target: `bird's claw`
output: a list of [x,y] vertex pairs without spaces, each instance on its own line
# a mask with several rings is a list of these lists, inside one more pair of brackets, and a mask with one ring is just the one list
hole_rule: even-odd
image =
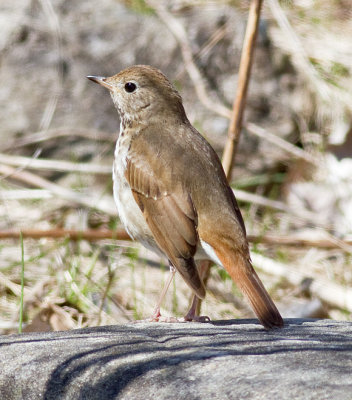
[[199,322],[204,323],[209,322],[212,320],[207,316],[187,316],[187,315],[182,319],[186,322]]

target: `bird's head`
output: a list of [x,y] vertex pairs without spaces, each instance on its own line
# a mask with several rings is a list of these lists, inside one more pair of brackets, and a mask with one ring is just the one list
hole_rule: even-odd
[[103,86],[109,90],[113,100],[122,120],[150,123],[152,119],[161,121],[171,116],[174,118],[186,119],[181,97],[174,87],[161,71],[151,66],[137,65],[125,69],[113,76],[107,78],[99,76],[87,76],[87,78]]

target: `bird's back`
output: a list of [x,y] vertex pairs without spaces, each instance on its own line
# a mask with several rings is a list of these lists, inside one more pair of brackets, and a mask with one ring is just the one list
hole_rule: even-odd
[[[151,169],[157,173],[164,186],[170,193],[179,186],[183,186],[188,191],[197,214],[198,231],[202,231],[208,234],[215,231],[222,232],[231,232],[232,239],[242,247],[247,247],[244,222],[232,190],[229,186],[219,158],[214,150],[202,135],[187,122],[178,124],[177,131],[171,131],[170,126],[156,125],[149,125],[142,130],[139,137],[137,138],[139,151],[143,152],[147,158],[152,161]],[[173,159],[169,158],[171,148],[173,153]],[[228,224],[228,229],[222,229]]]

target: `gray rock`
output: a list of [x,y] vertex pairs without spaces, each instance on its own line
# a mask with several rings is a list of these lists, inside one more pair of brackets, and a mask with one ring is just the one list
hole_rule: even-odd
[[63,332],[51,332],[4,336],[0,337],[1,354],[0,367],[0,396],[1,400],[16,399],[134,399],[188,399],[291,399],[352,399],[352,323],[322,320],[287,319],[284,330],[266,331],[253,320],[217,321],[205,324],[196,323],[172,324],[144,323],[90,328]]

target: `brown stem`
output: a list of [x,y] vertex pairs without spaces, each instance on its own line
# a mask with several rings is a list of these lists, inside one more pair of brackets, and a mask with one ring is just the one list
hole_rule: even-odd
[[259,22],[262,3],[262,0],[252,0],[250,7],[248,20],[241,57],[239,71],[238,84],[235,99],[233,105],[233,111],[228,131],[228,136],[223,155],[223,166],[227,177],[230,182],[233,162],[236,152],[242,126],[242,119],[246,101],[247,90],[250,77],[250,73],[253,57]]
[[0,175],[2,175],[6,178],[10,178],[32,186],[49,190],[53,194],[60,198],[79,204],[82,204],[88,207],[95,208],[107,213],[109,215],[116,215],[115,207],[111,207],[100,199],[81,195],[67,188],[61,186],[46,179],[27,171],[16,169],[0,163]]
[[[19,239],[21,231],[24,238],[38,239],[46,237],[55,239],[64,238],[68,238],[74,241],[80,240],[97,241],[106,239],[121,240],[132,240],[125,230],[119,229],[115,231],[107,229],[88,229],[83,231],[57,228],[48,230],[30,229],[24,229],[0,230],[0,239]],[[351,252],[352,244],[352,240],[341,240],[332,236],[330,237],[318,239],[309,239],[302,237],[267,234],[265,235],[247,235],[248,242],[279,246],[302,247],[311,247],[325,249],[334,249],[338,248],[347,252]],[[206,271],[204,271],[204,264],[202,264],[202,277],[206,280]]]
[[[233,110],[228,131],[228,136],[223,155],[223,167],[228,180],[229,182],[231,179],[231,172],[242,126],[242,119],[246,101],[246,97],[254,51],[255,44],[259,23],[262,0],[252,0],[250,7],[247,26],[244,41],[241,58],[239,71],[238,84],[235,99],[233,105]],[[209,276],[211,265],[211,261],[205,261],[202,265],[205,276]],[[199,300],[197,306],[197,312],[200,313],[201,304],[201,300]]]
[[20,235],[20,232],[22,232],[23,238],[39,239],[44,237],[57,239],[60,238],[68,238],[75,241],[79,240],[96,241],[106,239],[131,240],[127,232],[121,229],[115,231],[109,230],[96,230],[90,229],[82,231],[70,229],[66,229],[56,228],[58,229],[44,230],[35,229],[11,230],[4,230],[0,231],[0,239],[9,239],[7,238],[19,239]]

